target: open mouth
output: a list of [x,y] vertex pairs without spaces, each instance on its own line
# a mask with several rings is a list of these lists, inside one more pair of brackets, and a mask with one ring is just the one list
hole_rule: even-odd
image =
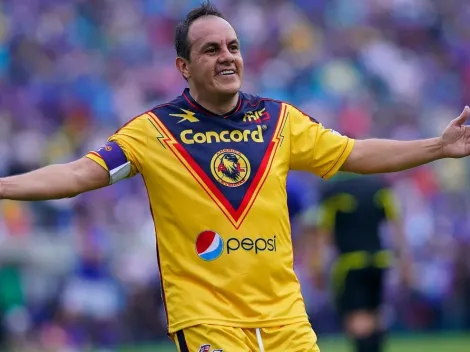
[[216,75],[227,76],[234,75],[236,73],[235,70],[228,69],[226,70],[221,71]]

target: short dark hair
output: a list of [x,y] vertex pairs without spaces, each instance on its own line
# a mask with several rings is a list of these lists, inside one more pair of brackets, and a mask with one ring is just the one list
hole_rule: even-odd
[[176,26],[175,43],[176,55],[190,61],[190,44],[188,38],[189,29],[192,23],[198,19],[202,17],[209,16],[215,16],[220,18],[225,19],[221,12],[209,1],[205,1],[207,2],[202,3],[199,7],[192,10],[187,14],[186,18],[182,21]]

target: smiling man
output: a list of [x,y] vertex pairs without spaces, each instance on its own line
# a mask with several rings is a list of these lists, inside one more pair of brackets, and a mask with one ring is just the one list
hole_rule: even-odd
[[316,337],[309,323],[297,278],[293,270],[293,256],[286,196],[286,178],[289,170],[305,170],[327,179],[340,170],[362,174],[400,171],[445,157],[465,157],[470,152],[469,129],[464,124],[470,114],[467,106],[458,118],[451,121],[440,137],[417,141],[367,140],[355,141],[323,127],[318,121],[286,103],[240,92],[243,75],[243,61],[236,31],[211,4],[206,3],[190,12],[176,30],[176,67],[190,86],[173,101],[156,107],[135,118],[111,136],[103,147],[74,162],[46,167],[26,174],[0,179],[0,199],[40,200],[70,197],[109,185],[139,173],[144,178],[155,223],[163,297],[167,311],[169,333],[180,351],[225,351],[236,352],[259,351],[318,351]]
[[[239,91],[241,87],[243,74],[243,61],[240,51],[240,44],[234,29],[222,16],[216,9],[208,5],[200,10],[196,10],[189,14],[186,20],[177,27],[175,43],[177,55],[176,64],[177,68],[188,82],[192,98],[211,112],[220,115],[225,115],[236,107],[239,97]],[[203,12],[207,14],[202,16]]]

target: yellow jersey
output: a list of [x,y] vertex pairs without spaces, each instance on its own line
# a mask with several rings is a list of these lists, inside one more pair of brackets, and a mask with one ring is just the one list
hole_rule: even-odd
[[289,170],[306,170],[326,179],[337,172],[352,150],[355,141],[322,126],[315,120],[289,104],[240,92],[237,108],[225,116],[215,115],[197,103],[186,88],[182,95],[135,118],[111,136],[103,147],[86,155],[110,171],[110,184],[140,173],[145,183],[154,220],[163,297],[165,303],[169,333],[200,324],[209,324],[245,328],[260,328],[286,325],[308,320],[298,280],[293,269],[293,251],[287,205],[286,178]]

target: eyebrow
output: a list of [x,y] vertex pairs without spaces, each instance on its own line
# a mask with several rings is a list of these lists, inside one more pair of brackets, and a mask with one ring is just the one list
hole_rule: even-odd
[[[207,48],[212,46],[219,47],[220,45],[220,43],[216,42],[207,42],[209,43],[205,43],[201,48],[201,50],[203,50]],[[240,45],[239,40],[237,39],[233,39],[227,44],[230,45],[235,44]]]
[[231,41],[230,40],[229,45],[236,44],[239,46],[240,46],[240,43],[238,39],[235,39]]

